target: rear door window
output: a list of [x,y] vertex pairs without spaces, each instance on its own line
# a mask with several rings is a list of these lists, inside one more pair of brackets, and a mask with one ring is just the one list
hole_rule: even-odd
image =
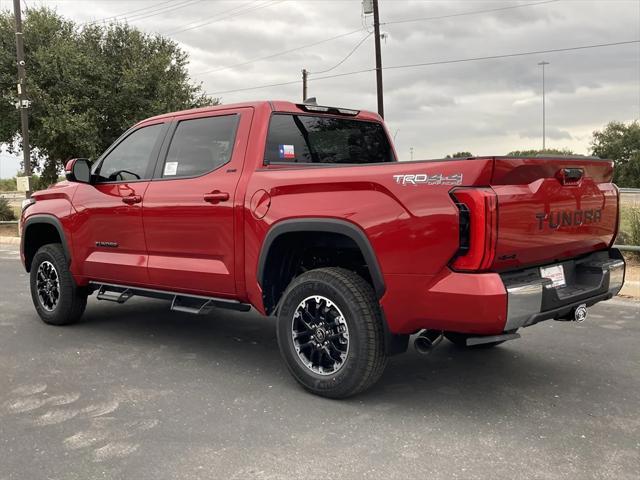
[[274,114],[271,118],[268,134],[265,156],[265,163],[282,163],[370,164],[396,161],[384,127],[379,123],[367,121],[321,116],[286,114]]
[[216,169],[230,161],[232,153],[238,122],[239,114],[216,116],[185,120],[179,122],[173,135],[162,171],[162,178],[174,178],[198,176]]

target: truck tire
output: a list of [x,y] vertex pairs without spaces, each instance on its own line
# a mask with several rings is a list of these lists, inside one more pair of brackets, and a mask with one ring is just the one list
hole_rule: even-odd
[[384,335],[381,311],[372,288],[363,278],[349,270],[331,267],[308,271],[293,280],[284,294],[277,322],[277,338],[282,357],[293,376],[305,389],[315,394],[330,398],[345,398],[361,392],[372,386],[382,374],[387,362],[384,345]]
[[70,324],[79,320],[85,309],[87,301],[87,289],[77,287],[69,269],[67,260],[61,244],[46,244],[39,249],[34,256],[31,264],[30,277],[31,296],[38,315],[47,324],[60,326]]
[[477,335],[466,334],[453,332],[445,332],[444,334],[445,338],[459,347],[469,349],[489,349],[504,343],[504,341],[499,341],[470,346],[467,346],[466,343],[467,338],[477,336]]

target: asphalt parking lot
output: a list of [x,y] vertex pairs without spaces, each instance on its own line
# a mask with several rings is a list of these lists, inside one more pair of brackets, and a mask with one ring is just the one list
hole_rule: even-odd
[[463,351],[444,341],[429,357],[413,352],[392,358],[383,378],[370,392],[346,401],[333,401],[311,396],[296,385],[278,356],[273,319],[221,310],[204,317],[169,312],[165,302],[135,299],[122,306],[91,299],[82,323],[60,328],[47,326],[38,319],[31,303],[26,276],[19,263],[16,248],[0,244],[0,479],[250,479],[346,478],[513,479],[638,479],[640,464],[640,303],[616,300],[592,308],[585,324],[549,322],[522,331],[522,338],[489,351]]

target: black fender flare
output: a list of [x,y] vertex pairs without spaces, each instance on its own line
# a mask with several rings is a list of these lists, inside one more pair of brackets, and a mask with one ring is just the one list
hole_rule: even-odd
[[26,219],[23,226],[23,231],[21,237],[20,251],[25,258],[25,268],[28,272],[30,269],[30,265],[26,260],[25,243],[30,227],[36,224],[46,224],[51,225],[56,229],[61,241],[62,246],[65,257],[67,260],[67,264],[71,264],[71,256],[64,229],[59,219],[53,215],[45,214],[34,214]]
[[[264,239],[258,260],[257,279],[261,288],[263,287],[264,271],[269,252],[273,243],[280,235],[292,232],[312,231],[342,234],[352,239],[360,250],[367,264],[377,298],[380,300],[386,291],[384,280],[377,258],[369,240],[364,231],[354,224],[343,220],[327,218],[299,218],[280,221],[271,227]],[[385,340],[385,350],[388,355],[394,355],[406,352],[408,345],[409,335],[398,335],[390,332],[384,311],[381,307],[382,322]]]
[[259,285],[263,288],[264,271],[269,252],[273,243],[280,235],[293,232],[325,232],[341,234],[351,238],[359,248],[367,264],[377,298],[380,299],[384,294],[386,289],[383,276],[377,258],[366,234],[355,224],[343,220],[328,218],[298,218],[279,221],[271,227],[264,239],[259,256],[257,272],[257,278]]

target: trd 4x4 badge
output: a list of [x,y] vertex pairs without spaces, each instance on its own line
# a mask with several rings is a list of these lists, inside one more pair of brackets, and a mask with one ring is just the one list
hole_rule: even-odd
[[424,174],[405,174],[393,175],[393,177],[398,184],[403,185],[418,185],[422,184],[429,185],[452,185],[454,186],[461,185],[463,180],[463,173],[449,175],[437,174],[432,175]]

